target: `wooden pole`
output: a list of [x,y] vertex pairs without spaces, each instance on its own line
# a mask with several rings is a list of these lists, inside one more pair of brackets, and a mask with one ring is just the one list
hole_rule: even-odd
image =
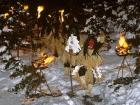
[[71,65],[72,67],[71,62],[72,58],[72,54],[70,52],[70,69],[69,67],[70,71],[70,76],[71,88],[71,92],[73,95],[74,91],[73,93],[73,89],[72,76],[71,68],[72,69]]
[[[45,83],[47,87],[50,92],[51,95],[53,96],[52,90],[51,89],[47,82],[46,78],[45,80]],[[45,77],[43,72],[40,70],[40,74],[44,76]]]
[[132,78],[133,76],[133,74],[129,64],[127,60],[126,61],[127,65],[130,71]]
[[128,61],[126,60],[126,56],[124,56],[120,67],[118,71],[117,77],[117,79],[120,71],[121,69],[122,71],[122,78],[123,76],[123,72],[124,66],[123,68],[125,61],[126,61],[126,66],[128,67],[132,77],[133,77],[133,74],[129,64],[128,65]]
[[123,71],[124,61],[126,57],[127,56],[124,56],[122,62],[118,71],[117,78],[118,78],[120,70],[122,70],[122,78],[123,76]]

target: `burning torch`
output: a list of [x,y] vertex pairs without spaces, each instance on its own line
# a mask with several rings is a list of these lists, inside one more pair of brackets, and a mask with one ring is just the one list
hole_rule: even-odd
[[8,18],[6,17],[9,16],[9,13],[5,13],[4,15],[4,19]]
[[117,54],[120,55],[124,55],[128,54],[129,50],[129,46],[125,38],[124,33],[120,33],[120,37],[118,43],[116,47]]
[[24,5],[23,8],[26,12],[29,8],[29,6],[28,5]]
[[38,14],[37,18],[40,18],[41,17],[41,13],[44,9],[44,6],[38,6],[37,9]]
[[60,20],[62,24],[64,21],[64,9],[60,10],[59,11],[61,15]]

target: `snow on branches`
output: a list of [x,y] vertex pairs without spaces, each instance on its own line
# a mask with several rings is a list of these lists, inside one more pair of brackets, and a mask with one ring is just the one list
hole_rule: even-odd
[[12,32],[13,30],[8,28],[8,26],[4,26],[3,31],[4,32]]
[[0,49],[0,53],[5,51],[7,48],[6,46],[1,46]]

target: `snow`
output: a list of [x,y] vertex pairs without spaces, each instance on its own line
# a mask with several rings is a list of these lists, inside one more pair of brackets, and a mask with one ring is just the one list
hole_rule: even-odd
[[116,11],[114,10],[112,10],[112,14],[116,16],[118,15]]
[[72,74],[74,77],[79,70],[80,68],[81,67],[84,65],[77,65],[77,67],[76,65],[73,71]]
[[121,3],[125,0],[118,0],[118,3]]
[[12,94],[8,92],[1,92],[0,90],[0,105],[21,105],[21,103],[18,97],[14,94]]
[[85,12],[92,12],[94,10],[92,9],[84,9]]
[[127,20],[129,18],[127,16],[129,15],[125,14],[124,14],[122,18],[123,20]]
[[105,11],[109,10],[109,9],[113,7],[111,6],[107,7],[105,7]]
[[136,30],[136,31],[140,30],[140,24],[139,24]]
[[133,5],[129,5],[129,7],[127,7],[131,10],[135,10],[134,9],[135,6]]
[[73,101],[71,100],[69,100],[68,103],[70,105],[75,105]]
[[5,46],[1,46],[0,49],[0,53],[5,51],[7,47]]
[[13,30],[8,28],[8,26],[3,26],[5,27],[1,30],[4,32],[12,32]]
[[120,11],[122,12],[119,12],[118,16],[120,17],[121,16],[125,15],[125,11]]
[[0,31],[0,35],[1,35],[2,31],[1,29]]
[[85,26],[83,31],[86,32],[91,28],[91,26],[87,26],[86,28]]
[[126,35],[127,40],[128,39],[132,39],[135,38],[135,34],[133,33],[128,32]]
[[[140,105],[140,79],[135,80],[132,84],[126,85],[113,85],[113,80],[117,78],[117,74],[123,57],[120,57],[116,55],[115,48],[116,43],[111,44],[112,48],[108,51],[103,52],[101,53],[103,57],[103,64],[98,68],[97,69],[97,73],[94,73],[96,78],[97,76],[101,77],[104,77],[102,81],[93,85],[92,91],[93,95],[99,95],[103,100],[100,102],[91,101],[93,105]],[[44,72],[46,77],[47,82],[51,88],[52,90],[59,89],[63,94],[62,96],[58,97],[54,97],[48,96],[39,98],[32,102],[31,105],[85,105],[83,102],[83,97],[81,97],[85,95],[85,90],[81,89],[80,90],[79,83],[75,80],[73,78],[73,83],[74,91],[77,95],[74,97],[70,97],[66,94],[70,91],[71,91],[70,86],[70,82],[69,75],[64,75],[64,68],[62,64],[58,59],[54,64],[50,65],[49,66],[49,67],[43,70],[43,74]],[[1,61],[0,63],[0,105],[21,105],[21,101],[20,100],[22,97],[21,93],[15,94],[8,92],[8,89],[15,85],[17,83],[22,79],[19,77],[13,80],[9,79],[9,74],[13,71],[8,71],[4,70],[5,65]],[[72,34],[71,35],[68,40],[67,45],[65,49],[68,53],[70,49],[73,50],[73,53],[78,53],[81,49],[79,45],[79,40],[78,42],[77,37]],[[112,14],[116,16],[119,16],[118,20],[122,20],[120,19],[127,20],[128,18],[128,14],[120,7],[116,9],[118,10],[112,10]],[[31,53],[25,54],[21,54],[21,51],[20,53],[20,57],[24,60],[25,64],[29,64],[31,59],[30,60]],[[127,58],[129,64],[130,62],[130,68],[135,67],[135,63],[134,65],[135,59],[131,56]],[[12,32],[13,30],[8,28],[8,26],[6,26],[1,30],[0,31],[0,36],[2,32]],[[127,33],[126,34],[126,39],[130,39],[135,37],[135,34],[129,32]],[[132,18],[134,19],[128,21],[129,26],[130,25],[136,25],[137,23],[135,18]],[[130,76],[129,70],[128,68],[124,68],[124,76]],[[96,15],[91,16],[88,20],[87,18],[86,24],[88,24],[91,20],[92,19],[96,19]],[[119,37],[119,33],[112,33],[115,35],[109,35],[116,39],[120,38]],[[104,3],[104,6],[106,11],[112,8],[112,6],[108,6],[108,5]],[[4,59],[9,60],[11,57],[11,55],[4,54]],[[114,28],[116,32],[120,32],[121,29],[122,31],[121,25],[120,27],[116,27]],[[0,46],[0,52],[2,52],[6,50],[6,46],[2,46],[1,48]],[[132,10],[135,8],[134,5],[130,5],[129,4],[128,9]],[[86,32],[91,28],[90,24],[89,26],[85,27],[84,30]],[[94,10],[92,9],[84,9],[85,12],[91,12]],[[125,0],[118,0],[117,2],[121,4]],[[12,22],[14,17],[10,17],[8,20]],[[5,16],[2,14],[0,14],[0,17]],[[140,24],[137,29],[138,31],[140,28]],[[24,26],[26,24],[22,23],[20,23]],[[28,44],[27,42],[23,42],[24,44]],[[115,88],[119,87],[117,90]],[[107,18],[105,17],[103,16],[103,18]],[[75,17],[75,21],[77,21]],[[18,20],[15,22],[19,22]],[[112,23],[109,27],[112,25],[113,27]],[[20,3],[17,4],[21,5]],[[29,13],[26,14],[29,15]],[[19,12],[21,11],[16,11]]]
[[13,80],[12,81],[13,84],[17,84],[18,83],[23,79],[19,77]]
[[9,17],[8,21],[13,22],[13,17]]
[[[99,68],[102,72],[104,79],[103,81],[99,83],[95,83],[93,87],[92,92],[94,95],[98,95],[103,98],[103,101],[101,102],[94,102],[94,101],[92,102],[97,104],[95,105],[139,105],[140,99],[140,93],[139,88],[140,90],[140,85],[139,81],[136,81],[132,84],[124,86],[122,84],[121,87],[116,91],[113,90],[117,87],[117,85],[115,86],[112,85],[112,80],[116,78],[117,72],[117,68],[116,68],[120,63],[121,58],[114,54],[113,49],[114,47],[109,51],[105,52],[102,53],[105,60],[104,64],[99,67]],[[49,66],[50,67],[42,71],[45,73],[48,83],[52,90],[57,89],[55,88],[60,89],[63,94],[62,96],[58,97],[43,97],[33,101],[31,105],[84,105],[81,97],[84,95],[85,95],[85,90],[79,90],[76,88],[74,88],[74,92],[80,97],[78,98],[77,96],[72,98],[67,95],[66,93],[70,91],[70,83],[69,76],[65,76],[64,73],[62,64],[58,61],[53,64]],[[0,86],[0,90],[6,92],[6,89],[7,91],[9,87],[18,82],[19,82],[19,78],[18,78],[15,80],[11,80],[7,79],[7,73],[9,72],[0,72],[0,83],[4,85]],[[15,96],[11,98],[11,93],[6,93],[6,94],[1,97],[3,98],[0,98],[0,102],[4,103],[4,104],[1,105],[6,105],[5,103],[9,103],[7,105],[19,105],[21,97],[16,96],[18,95],[13,95]],[[78,86],[78,84],[74,79],[73,82],[73,87]],[[6,100],[8,97],[12,99],[11,103],[5,102]],[[132,58],[129,58],[129,63],[133,62]],[[124,73],[128,73],[128,71],[124,69]],[[0,67],[2,70],[3,66],[3,65],[1,65]],[[2,99],[5,100],[5,101],[2,101]],[[116,44],[111,45],[113,46]]]
[[0,81],[2,81],[6,78],[5,77],[1,77],[3,78],[0,78]]
[[129,20],[128,23],[130,25],[136,25],[136,19],[132,19],[134,20]]
[[11,55],[5,54],[1,55],[3,56],[3,60],[9,60],[11,57]]
[[73,53],[78,53],[81,49],[80,44],[79,46],[79,42],[77,38],[77,37],[72,34],[71,35],[68,39],[67,43],[67,47],[66,45],[65,49],[68,53],[71,49]]
[[94,73],[95,78],[101,78],[102,76],[102,72],[100,68],[98,66],[96,70],[93,70],[93,75]]
[[96,17],[94,14],[93,16],[86,20],[86,24],[87,24],[92,20],[90,19],[95,19]]

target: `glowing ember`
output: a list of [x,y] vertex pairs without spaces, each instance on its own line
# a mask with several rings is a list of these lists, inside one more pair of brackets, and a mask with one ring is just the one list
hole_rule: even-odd
[[40,18],[41,17],[41,13],[44,9],[44,6],[39,6],[37,7],[38,17],[36,18]]
[[129,48],[128,43],[127,43],[125,38],[124,33],[120,33],[120,38],[116,47],[116,48],[118,55],[126,55],[128,52]]
[[64,20],[64,9],[58,11],[61,13],[61,21],[63,24]]
[[29,8],[29,6],[28,5],[24,5],[24,7],[23,7],[26,12]]

